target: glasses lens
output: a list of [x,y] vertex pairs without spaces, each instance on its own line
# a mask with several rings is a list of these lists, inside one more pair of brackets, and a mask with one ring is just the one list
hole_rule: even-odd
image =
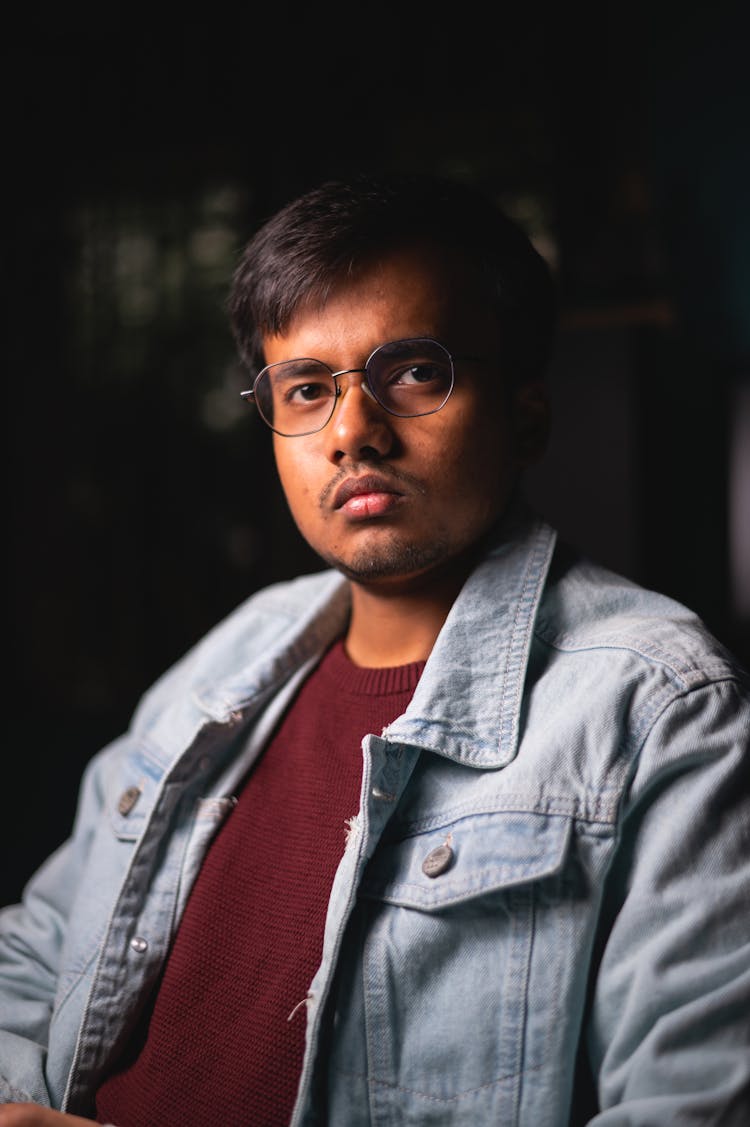
[[427,414],[437,411],[444,405],[452,390],[454,378],[452,359],[447,350],[435,340],[419,338],[384,344],[373,353],[368,363],[367,372],[368,383],[377,400],[392,414],[403,417],[409,417]]
[[260,373],[254,385],[255,401],[263,418],[274,431],[285,436],[296,436],[315,432],[325,426],[332,413],[335,401],[335,385],[331,372],[322,362],[311,359],[300,359],[270,365]]

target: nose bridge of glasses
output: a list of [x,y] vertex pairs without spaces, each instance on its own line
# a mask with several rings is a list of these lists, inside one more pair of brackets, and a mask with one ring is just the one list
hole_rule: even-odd
[[[336,389],[336,397],[339,398],[342,393],[342,389],[339,383],[340,377],[350,377],[360,373],[363,377],[359,382],[359,386],[369,397],[372,401],[377,402],[376,398],[369,384],[367,377],[367,369],[363,367],[358,368],[346,369],[330,373]],[[350,380],[350,385],[356,381]]]

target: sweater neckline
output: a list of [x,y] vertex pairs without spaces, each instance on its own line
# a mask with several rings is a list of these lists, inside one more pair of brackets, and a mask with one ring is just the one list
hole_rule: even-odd
[[358,666],[351,660],[346,652],[343,638],[339,638],[329,649],[324,656],[319,667],[319,675],[328,679],[337,691],[358,695],[381,696],[415,690],[425,666],[426,661],[418,661],[391,667],[378,667],[374,668]]

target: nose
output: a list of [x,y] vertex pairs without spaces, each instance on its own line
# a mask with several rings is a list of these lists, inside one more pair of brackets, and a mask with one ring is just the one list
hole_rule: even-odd
[[393,449],[395,438],[388,413],[378,404],[366,382],[362,368],[342,371],[336,374],[337,398],[332,417],[324,432],[327,444],[327,453],[330,460],[337,463],[347,456],[355,461],[386,457]]

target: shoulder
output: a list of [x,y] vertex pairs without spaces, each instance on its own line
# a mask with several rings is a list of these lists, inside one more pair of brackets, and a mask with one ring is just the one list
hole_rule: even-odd
[[561,546],[555,554],[535,624],[535,636],[542,643],[561,653],[598,652],[598,660],[624,661],[644,672],[647,668],[683,691],[726,678],[747,682],[747,674],[735,657],[712,633],[695,612],[665,594],[649,589]]
[[268,586],[252,594],[203,636],[154,683],[139,703],[136,719],[161,707],[177,694],[199,694],[203,686],[210,685],[215,694],[220,694],[222,685],[234,682],[245,674],[249,681],[258,663],[287,665],[290,673],[294,669],[300,639],[306,639],[308,648],[339,633],[348,612],[348,593],[346,583],[337,572],[326,570]]
[[750,754],[750,679],[742,665],[691,609],[664,594],[649,589],[564,548],[554,556],[536,618],[525,692],[525,734],[552,746],[557,779],[567,766],[592,790],[627,797],[626,807],[669,777],[690,776],[695,786],[707,787],[711,778],[743,778]]

